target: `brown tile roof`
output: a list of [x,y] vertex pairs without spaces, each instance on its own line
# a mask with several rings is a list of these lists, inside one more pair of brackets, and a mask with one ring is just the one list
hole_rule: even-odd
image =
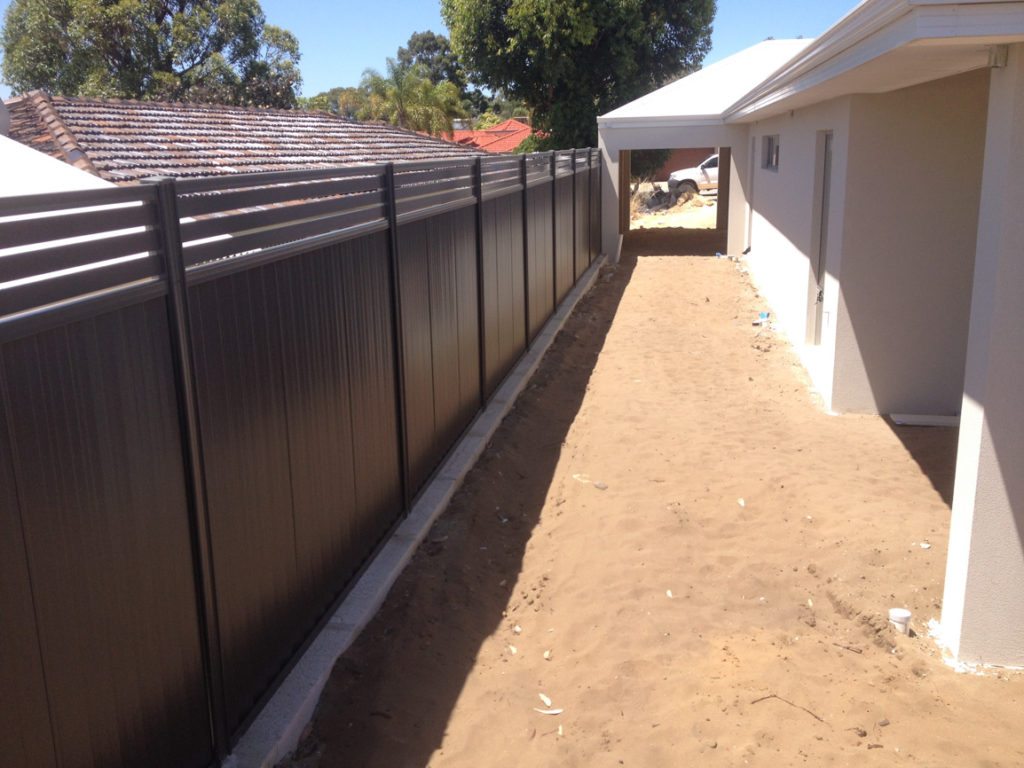
[[34,91],[6,102],[11,115],[10,137],[117,183],[131,183],[150,176],[198,177],[260,171],[273,171],[394,161],[474,156],[480,151],[384,124],[356,122],[321,112],[261,109],[212,105],[57,97]]

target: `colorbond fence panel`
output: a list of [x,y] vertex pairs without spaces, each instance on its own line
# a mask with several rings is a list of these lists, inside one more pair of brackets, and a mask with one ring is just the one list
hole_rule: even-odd
[[574,225],[573,176],[557,177],[554,182],[554,233],[555,295],[556,303],[561,303],[575,282]]
[[574,217],[575,235],[574,239],[575,249],[575,274],[577,281],[590,265],[590,221],[590,206],[589,202],[590,186],[589,171],[586,165],[578,165],[575,175]]
[[537,335],[554,310],[554,272],[553,185],[551,174],[550,155],[535,155],[527,158],[526,225],[527,285],[529,309],[528,325],[530,342]]
[[485,395],[490,396],[526,348],[526,332],[524,286],[523,231],[523,206],[521,193],[517,191],[482,203],[482,297],[484,321],[483,325],[485,357]]
[[590,151],[591,158],[590,181],[590,220],[589,259],[591,263],[600,255],[601,239],[601,179],[600,152],[595,149]]
[[398,393],[395,366],[397,355],[391,296],[392,280],[387,255],[387,235],[379,233],[349,242],[339,248],[343,268],[341,282],[344,299],[346,349],[348,354],[354,454],[354,470],[356,498],[356,531],[362,544],[356,561],[363,562],[394,520],[400,516],[403,507],[398,414]]
[[189,294],[194,343],[198,401],[205,461],[207,494],[223,659],[228,730],[236,730],[294,649],[292,634],[298,630],[302,613],[294,598],[298,593],[287,418],[283,369],[280,296],[273,267],[264,266],[191,287]]
[[480,407],[480,375],[478,294],[474,212],[470,207],[399,226],[400,286],[404,363],[410,493],[415,495]]
[[595,253],[599,184],[593,154],[565,153],[254,174],[0,200],[0,608],[8,633],[0,647],[0,753],[11,766],[210,766],[224,757],[306,642],[537,333]]
[[[55,768],[56,760],[33,599],[29,567],[15,482],[5,409],[0,405],[0,611],[5,629],[0,647],[0,743],[0,752],[11,765]],[[6,390],[0,388],[3,401],[7,399]]]
[[[7,435],[13,456],[13,479],[29,568],[57,764],[71,766],[143,765],[164,766],[203,766],[212,759],[192,562],[191,541],[165,305],[153,300],[7,343],[1,348]],[[5,616],[5,645],[12,629]]]

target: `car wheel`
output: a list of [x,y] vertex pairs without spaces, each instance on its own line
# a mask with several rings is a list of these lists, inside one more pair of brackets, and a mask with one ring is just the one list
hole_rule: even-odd
[[698,194],[698,188],[696,183],[691,180],[683,180],[679,185],[676,190],[677,197],[687,200],[690,200]]

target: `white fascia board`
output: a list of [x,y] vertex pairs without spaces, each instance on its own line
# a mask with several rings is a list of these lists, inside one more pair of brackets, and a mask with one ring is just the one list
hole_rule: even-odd
[[726,125],[719,113],[714,115],[660,116],[645,117],[641,116],[617,118],[613,117],[597,117],[598,128],[614,130],[657,127],[682,128],[703,127],[718,127]]
[[1005,0],[1001,2],[988,2],[962,3],[954,5],[938,5],[931,2],[915,9],[914,15],[917,26],[917,40],[942,40],[979,37],[988,38],[1024,37],[1024,3],[1017,0]]
[[[725,111],[724,118],[728,121],[740,121],[752,114],[805,88],[800,81],[810,74],[815,84],[835,76],[848,68],[834,59],[909,13],[911,8],[909,0],[865,0],[817,39],[799,56]],[[863,63],[885,52],[885,48],[867,51],[856,57]],[[827,64],[831,64],[829,74],[813,76]]]
[[994,43],[1014,39],[1024,39],[1024,3],[1019,0],[988,1],[969,0],[953,3],[936,0],[868,0],[812,44],[806,53],[724,112],[725,122],[745,122],[771,106],[824,83],[903,46],[928,43],[941,44],[963,39],[991,39]]

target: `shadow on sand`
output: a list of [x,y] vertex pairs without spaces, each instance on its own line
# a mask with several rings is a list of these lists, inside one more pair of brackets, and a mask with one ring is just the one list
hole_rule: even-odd
[[[626,238],[619,266],[604,269],[593,290],[582,299],[474,469],[397,582],[381,611],[336,665],[322,698],[312,727],[289,766],[400,768],[425,766],[442,743],[451,713],[484,641],[498,629],[509,606],[528,542],[552,491],[550,487],[565,438],[580,408],[596,361],[635,266],[637,253],[650,253],[652,238],[645,233],[632,233]],[[681,253],[679,238],[661,253]]]
[[885,417],[885,422],[902,443],[948,506],[952,506],[959,432],[959,428],[903,426],[893,423],[889,417]]

